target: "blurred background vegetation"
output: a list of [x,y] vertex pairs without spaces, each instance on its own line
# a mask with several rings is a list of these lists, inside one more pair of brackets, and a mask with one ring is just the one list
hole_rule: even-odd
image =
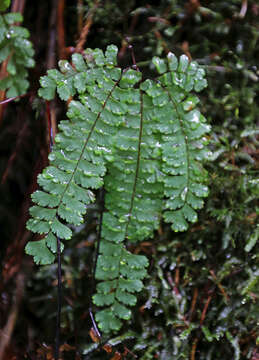
[[[119,64],[125,67],[133,65],[127,46],[129,41],[133,46],[137,64],[146,76],[152,75],[151,58],[156,55],[163,56],[171,51],[177,55],[185,54],[206,68],[209,87],[201,93],[201,110],[212,125],[210,144],[214,159],[206,165],[210,175],[210,195],[196,223],[184,234],[174,233],[163,223],[154,238],[139,244],[132,250],[147,255],[150,260],[149,276],[145,281],[145,288],[134,310],[133,320],[116,337],[106,338],[99,343],[88,334],[92,325],[89,313],[89,296],[94,249],[99,216],[99,203],[89,207],[85,225],[75,229],[75,235],[62,256],[63,303],[61,325],[61,359],[154,359],[259,360],[259,295],[258,208],[259,182],[258,178],[259,108],[258,104],[259,76],[259,5],[256,0],[219,0],[215,1],[197,0],[162,0],[158,1],[130,0],[53,0],[49,1],[13,0],[7,11],[18,11],[24,15],[23,26],[28,29],[35,51],[35,67],[29,71],[30,92],[18,101],[0,105],[0,176],[1,188],[0,215],[1,243],[0,264],[1,268],[0,299],[0,359],[52,359],[55,330],[57,276],[56,265],[37,267],[24,252],[24,245],[33,237],[25,228],[30,202],[30,193],[35,190],[37,174],[47,165],[48,147],[48,135],[45,103],[37,97],[40,76],[45,74],[47,69],[56,67],[58,59],[70,58],[72,53],[87,47],[103,48],[112,43],[119,47]],[[65,116],[66,106],[57,100],[50,104],[53,133],[58,122]],[[6,98],[5,91],[0,90],[1,102]],[[0,78],[4,76],[4,69],[2,64]]]

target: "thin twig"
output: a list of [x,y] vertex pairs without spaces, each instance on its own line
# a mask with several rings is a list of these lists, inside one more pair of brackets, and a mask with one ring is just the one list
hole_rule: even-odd
[[212,295],[208,295],[210,296],[208,297],[203,309],[201,316],[200,322],[200,326],[202,326],[205,319],[207,310],[210,303],[212,299]]
[[93,17],[97,8],[99,4],[99,0],[95,0],[93,7],[90,10],[86,19],[85,25],[84,26],[82,30],[78,41],[75,50],[75,52],[80,52],[82,51],[88,35],[90,29],[93,22]]
[[101,339],[101,335],[98,328],[93,315],[92,310],[93,309],[89,308],[89,312],[93,326],[94,329],[96,334],[97,335],[99,339]]
[[78,15],[77,22],[77,26],[78,36],[80,36],[83,26],[83,11],[84,7],[83,6],[83,0],[78,0],[77,5],[77,11]]
[[58,37],[57,35],[58,47],[59,59],[66,59],[65,33],[64,18],[64,9],[65,5],[64,0],[60,0],[58,1],[57,18],[57,27]]
[[31,92],[21,95],[17,95],[19,96],[9,98],[2,101],[0,101],[0,105],[3,105],[7,103],[12,102],[16,100],[21,98],[26,97],[32,94],[32,92]]
[[198,296],[198,288],[196,288],[195,287],[194,292],[192,300],[190,312],[189,319],[190,323],[192,320],[192,319],[196,305]]
[[211,270],[209,271],[212,276],[212,277],[219,289],[226,301],[227,302],[229,302],[230,299],[224,288],[218,280],[213,270]]
[[134,47],[130,44],[129,43],[128,48],[130,51],[132,59],[133,66],[132,67],[138,71],[139,71],[139,69],[136,63],[135,54],[133,48]]
[[[55,67],[56,67],[56,39],[57,35],[56,26],[57,12],[58,4],[58,0],[54,0],[53,2],[52,0],[52,5],[49,24],[49,35],[48,44],[47,55],[46,64],[47,69],[51,69]],[[52,134],[52,135],[54,139],[57,132],[56,110],[56,107],[55,100],[52,100],[49,104],[49,110],[51,126]]]
[[[7,59],[3,61],[0,70],[0,80],[4,79],[7,75],[8,76],[7,70],[8,60],[9,62],[10,54]],[[6,91],[4,90],[0,90],[0,104],[4,104]],[[1,125],[4,113],[4,106],[0,106],[0,125]]]
[[197,339],[196,337],[192,344],[192,346],[190,360],[195,360],[195,355],[198,341],[198,337]]
[[54,142],[54,138],[52,130],[52,126],[51,117],[50,106],[49,101],[46,101],[46,113],[48,128],[48,133],[49,147],[51,152],[53,147]]

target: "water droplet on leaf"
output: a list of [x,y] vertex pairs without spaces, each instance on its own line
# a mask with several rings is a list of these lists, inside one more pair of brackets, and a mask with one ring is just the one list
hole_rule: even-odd
[[188,189],[189,188],[185,187],[181,194],[182,195],[180,195],[182,200],[185,201],[188,191]]

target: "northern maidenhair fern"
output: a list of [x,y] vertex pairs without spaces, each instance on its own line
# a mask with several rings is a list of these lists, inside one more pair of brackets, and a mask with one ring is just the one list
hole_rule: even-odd
[[72,233],[69,224],[78,225],[83,222],[87,205],[95,201],[94,190],[105,187],[105,210],[103,218],[101,241],[97,264],[96,278],[99,282],[93,300],[96,305],[103,308],[96,316],[100,329],[106,332],[120,329],[123,319],[129,319],[131,315],[129,307],[135,305],[137,300],[135,294],[142,289],[148,261],[145,256],[130,253],[127,249],[127,243],[141,241],[152,236],[162,218],[172,224],[173,231],[185,231],[188,227],[188,222],[195,222],[197,218],[196,210],[203,206],[203,198],[207,196],[208,190],[206,185],[207,175],[201,162],[208,157],[207,136],[210,128],[196,106],[200,100],[191,92],[199,92],[206,86],[205,73],[195,62],[189,62],[186,56],[182,55],[179,60],[170,52],[165,60],[155,57],[153,61],[159,75],[156,79],[144,81],[140,72],[132,68],[123,70],[117,67],[117,47],[109,46],[104,54],[100,49],[88,49],[82,54],[73,54],[71,66],[67,61],[60,61],[60,70],[49,70],[48,75],[41,78],[40,96],[48,100],[54,98],[56,90],[62,100],[74,99],[70,102],[67,114],[69,120],[61,121],[53,150],[49,156],[50,164],[37,179],[42,190],[37,190],[32,196],[35,205],[30,208],[31,218],[27,224],[28,229],[36,233],[43,234],[41,240],[27,243],[26,252],[34,256],[35,263],[48,264],[54,262],[56,250],[56,236],[64,240],[71,239]]
[[[28,68],[34,67],[34,62],[33,58],[34,52],[32,44],[28,39],[29,35],[29,31],[25,28],[17,25],[17,22],[22,22],[24,17],[19,13],[8,13],[3,15],[0,14],[0,63],[6,62],[4,67],[5,71],[1,74],[0,81],[0,90],[8,91],[6,94],[7,98],[14,97],[24,94],[27,90],[29,86],[29,83],[27,79],[28,75],[27,67]],[[2,5],[3,9],[8,6],[8,2]]]

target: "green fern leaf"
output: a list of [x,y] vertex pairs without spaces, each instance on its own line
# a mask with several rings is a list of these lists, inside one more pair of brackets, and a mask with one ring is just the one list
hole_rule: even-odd
[[20,26],[14,24],[17,22],[22,22],[24,17],[19,13],[8,13],[0,16],[0,62],[8,60],[6,69],[8,75],[0,80],[0,90],[6,91],[6,97],[9,98],[18,96],[24,94],[27,90],[29,86],[29,82],[27,81],[28,73],[27,68],[30,68],[34,66],[34,62],[33,58],[34,52],[32,44],[28,39],[30,35],[28,30]]
[[36,264],[44,265],[49,264],[54,262],[55,257],[51,251],[50,251],[46,245],[45,239],[33,242],[29,242],[26,246],[26,253],[32,255]]
[[[208,140],[203,136],[210,131],[210,127],[205,123],[205,119],[195,107],[198,102],[198,98],[188,93],[194,88],[197,91],[202,90],[207,84],[204,78],[205,74],[204,70],[199,68],[195,62],[189,63],[188,58],[182,54],[179,63],[173,54],[169,54],[167,58],[167,63],[156,58],[152,59],[154,64],[161,75],[156,81],[147,81],[142,84],[142,88],[152,99],[153,104],[157,109],[156,113],[162,115],[158,117],[157,128],[161,133],[162,166],[164,189],[164,194],[167,199],[165,206],[168,210],[163,214],[166,221],[172,223],[172,227],[174,231],[185,231],[188,227],[188,222],[195,222],[197,219],[196,209],[201,207],[204,202],[200,199],[208,195],[208,189],[205,184],[207,180],[207,172],[201,167],[201,162],[208,157],[209,153],[206,147]],[[169,126],[165,129],[162,127],[165,120]]]
[[[188,222],[194,222],[198,219],[195,209],[202,207],[202,197],[207,196],[208,189],[205,184],[207,180],[206,172],[199,163],[209,154],[206,149],[207,139],[203,137],[210,129],[199,112],[195,108],[198,102],[198,98],[188,93],[194,88],[199,91],[206,86],[203,70],[198,68],[196,63],[189,63],[188,58],[182,55],[179,62],[173,55],[169,54],[167,60],[156,58],[152,59],[160,75],[156,81],[147,80],[141,84],[139,90],[128,91],[128,96],[120,96],[120,102],[128,106],[127,121],[119,126],[118,136],[114,139],[114,146],[115,159],[109,167],[109,174],[105,179],[105,187],[107,192],[105,205],[109,213],[105,214],[103,221],[103,241],[117,243],[125,241],[139,241],[151,236],[153,232],[158,226],[163,207],[163,200],[168,210],[163,213],[166,221],[172,223],[173,231],[185,231],[188,227]],[[102,293],[102,298],[109,297],[109,311],[115,315],[114,304],[121,303],[127,305],[135,304],[135,298],[126,290],[121,298],[121,291],[119,279],[139,280],[142,288],[141,280],[145,277],[146,258],[139,267],[130,266],[123,247],[119,256],[106,256],[106,249],[101,249],[98,261],[96,277],[101,280],[117,281],[113,283],[115,295],[112,297],[99,287],[97,288],[98,294]],[[120,81],[119,87],[130,89],[131,84],[128,80],[128,70]],[[100,328],[104,331],[116,330],[104,323],[105,318],[97,317]],[[130,71],[131,79],[134,75],[134,70]],[[94,301],[99,305],[97,298],[93,297]]]
[[[113,90],[120,79],[120,75],[111,68],[111,50],[105,63],[106,67],[100,70],[88,65],[90,75],[88,81],[97,83],[99,87],[103,87],[104,82],[108,82],[109,86],[103,91],[103,99],[99,100],[88,91],[82,98],[82,103],[78,101],[71,101],[67,115],[71,120],[62,121],[59,126],[60,132],[57,136],[53,151],[49,156],[50,164],[37,179],[43,190],[37,191],[33,194],[33,201],[38,205],[31,208],[32,219],[29,220],[27,226],[31,231],[49,236],[55,235],[62,239],[70,239],[72,235],[71,229],[59,220],[64,219],[68,224],[78,225],[83,222],[83,216],[86,210],[86,205],[95,200],[91,190],[100,188],[103,184],[103,176],[106,171],[106,156],[110,154],[110,137],[115,133],[117,122],[121,121],[119,117],[116,117],[117,109],[111,109],[111,115],[107,117],[105,109],[114,100],[110,99]],[[43,94],[49,99],[55,88],[63,99],[73,95],[72,78],[77,72],[69,66],[66,61],[59,65],[66,72],[64,76],[57,71],[50,70],[47,77],[42,78],[41,83],[45,90]],[[26,252],[33,255],[30,247],[26,247]],[[48,246],[48,242],[41,241],[41,246]],[[69,74],[70,81],[64,77]],[[64,84],[66,84],[68,90],[64,90]],[[82,59],[78,53],[77,59]],[[47,209],[41,207],[48,205]]]
[[[95,200],[92,190],[105,186],[105,207],[96,272],[97,288],[93,300],[96,306],[105,308],[96,314],[96,319],[101,330],[105,332],[116,331],[122,326],[122,320],[130,320],[131,313],[130,306],[134,306],[137,301],[136,293],[143,289],[143,280],[147,274],[148,261],[145,256],[130,253],[126,245],[152,237],[154,232],[159,226],[162,217],[171,224],[174,231],[185,231],[189,225],[197,220],[197,210],[203,206],[203,198],[208,195],[207,180],[207,173],[201,164],[209,155],[207,148],[209,127],[197,108],[199,100],[191,91],[200,91],[206,86],[205,73],[195,62],[189,62],[187,56],[181,56],[179,60],[170,52],[166,59],[154,58],[153,62],[159,74],[156,80],[143,80],[141,72],[130,68],[123,71],[116,66],[117,48],[109,45],[104,55],[100,49],[87,49],[83,55],[75,53],[72,57],[73,67],[66,61],[59,62],[60,70],[49,70],[48,75],[42,78],[39,94],[46,99],[54,98],[56,90],[61,99],[65,100],[76,95],[70,103],[67,114],[69,119],[60,122],[54,148],[49,157],[50,164],[37,179],[42,189],[35,192],[32,197],[35,204],[30,211],[32,217],[26,225],[30,230],[44,236],[40,241],[29,243],[26,248],[26,252],[34,256],[35,261],[45,264],[54,260],[56,235],[62,239],[71,239],[72,233],[69,224],[78,225],[83,222],[87,206]],[[36,247],[45,253],[37,256]]]

